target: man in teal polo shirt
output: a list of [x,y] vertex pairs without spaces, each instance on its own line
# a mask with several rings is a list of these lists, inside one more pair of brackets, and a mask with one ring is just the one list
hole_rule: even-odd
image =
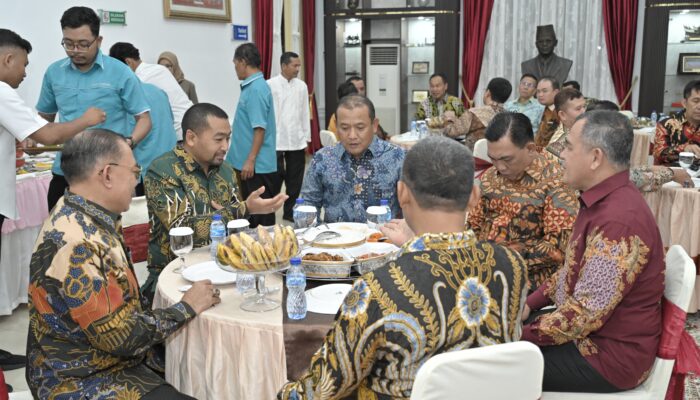
[[[45,74],[39,99],[36,108],[40,115],[52,123],[58,112],[62,123],[79,118],[90,106],[98,107],[106,112],[106,121],[92,128],[101,128],[113,131],[125,137],[132,148],[145,138],[151,128],[149,109],[140,81],[126,65],[113,58],[103,55],[99,49],[103,38],[99,35],[100,21],[97,15],[92,9],[85,7],[72,7],[65,11],[60,21],[63,35],[62,44],[68,57],[55,62],[49,66]],[[68,185],[60,168],[60,152],[52,168],[54,176],[49,187],[48,202],[49,209],[53,208],[63,194]],[[137,121],[132,131],[128,127],[130,115],[135,115]]]
[[[243,198],[247,198],[252,192],[264,185],[265,189],[261,197],[270,199],[276,195],[275,190],[279,177],[277,173],[276,144],[276,125],[272,94],[260,69],[261,61],[260,53],[255,45],[251,43],[245,43],[238,47],[235,52],[233,61],[238,78],[241,82],[241,93],[232,127],[233,137],[227,159],[233,166],[240,179]],[[249,218],[252,228],[260,224],[267,226],[275,224],[274,209],[268,214],[256,215]]]

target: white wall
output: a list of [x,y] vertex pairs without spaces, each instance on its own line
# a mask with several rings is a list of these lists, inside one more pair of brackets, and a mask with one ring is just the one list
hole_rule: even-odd
[[[43,74],[50,63],[64,57],[65,53],[60,45],[61,38],[60,17],[67,8],[77,5],[114,11],[127,11],[126,16],[127,25],[102,25],[100,33],[103,37],[102,51],[107,54],[111,45],[119,41],[130,42],[139,49],[144,62],[155,63],[160,52],[167,50],[174,52],[178,57],[186,78],[195,83],[200,102],[211,102],[221,107],[232,116],[240,93],[240,87],[231,61],[236,47],[243,42],[232,41],[232,23],[207,22],[186,20],[166,19],[163,12],[163,0],[85,0],[80,3],[62,0],[41,1],[37,0],[5,1],[0,12],[0,27],[13,30],[32,43],[33,50],[29,57],[26,79],[19,88],[20,95],[31,105],[36,104],[40,91]],[[232,4],[232,22],[236,24],[249,26],[249,41],[253,38],[251,0],[230,0]]]

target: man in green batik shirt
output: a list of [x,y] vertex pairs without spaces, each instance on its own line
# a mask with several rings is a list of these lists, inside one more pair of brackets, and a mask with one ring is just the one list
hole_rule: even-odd
[[429,80],[430,90],[430,94],[418,106],[415,117],[419,120],[436,117],[441,117],[445,111],[453,111],[456,117],[460,117],[464,112],[464,106],[460,99],[454,96],[447,94],[448,87],[446,75],[440,73],[436,73],[431,76]]
[[417,370],[429,358],[439,353],[519,340],[521,333],[520,316],[527,283],[527,266],[517,252],[496,244],[477,241],[473,232],[463,230],[468,205],[477,205],[479,197],[478,190],[472,193],[474,166],[472,155],[466,147],[451,139],[443,137],[430,137],[420,141],[406,155],[401,178],[397,185],[398,196],[407,224],[415,234],[401,248],[396,259],[356,280],[351,290],[346,297],[322,346],[312,357],[308,370],[299,381],[286,383],[278,394],[278,399],[340,399],[357,392],[356,398],[384,400],[410,397]]
[[248,217],[252,214],[274,213],[286,201],[287,195],[280,194],[270,199],[261,199],[264,187],[257,188],[244,202],[240,197],[240,192],[232,166],[224,161],[229,147],[231,132],[227,114],[220,107],[207,103],[200,103],[191,107],[185,114],[182,121],[183,143],[153,161],[145,177],[144,182],[151,228],[148,251],[148,268],[150,273],[147,281],[141,289],[144,296],[152,300],[160,271],[175,257],[170,250],[169,237],[169,228],[185,226],[194,230],[193,241],[195,247],[209,244],[209,231],[213,214],[221,215],[225,223],[229,220]]

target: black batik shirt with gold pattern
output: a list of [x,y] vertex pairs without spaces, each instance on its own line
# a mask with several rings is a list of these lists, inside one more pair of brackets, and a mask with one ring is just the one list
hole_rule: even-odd
[[[210,227],[213,215],[220,214],[225,225],[228,220],[247,217],[246,206],[240,196],[240,191],[231,165],[225,162],[218,167],[210,167],[207,174],[185,149],[179,146],[153,161],[145,177],[144,182],[151,228],[148,251],[148,268],[153,273],[159,273],[175,256],[170,252],[169,231],[172,227],[190,227],[194,230],[193,241],[195,247],[205,246],[209,241]],[[224,208],[218,210],[212,206],[212,201]]]
[[418,368],[434,354],[519,340],[521,333],[520,317],[528,280],[526,264],[517,252],[498,245],[477,241],[471,231],[447,234],[426,234],[415,238],[403,246],[397,259],[355,281],[321,347],[313,356],[308,371],[299,381],[287,383],[278,394],[278,399],[340,399],[356,391],[358,399],[408,399]]
[[145,306],[139,294],[139,287],[121,237],[121,224],[118,214],[114,214],[80,196],[67,192],[44,223],[37,240],[31,260],[29,292],[29,323],[26,379],[35,399],[138,399],[166,381],[161,377],[164,365],[153,350],[153,346],[161,342],[196,315],[190,306],[184,303],[178,303],[166,309],[151,310]]

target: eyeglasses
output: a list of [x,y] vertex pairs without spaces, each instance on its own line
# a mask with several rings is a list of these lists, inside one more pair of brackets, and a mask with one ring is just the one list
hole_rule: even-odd
[[98,38],[97,37],[90,42],[86,41],[81,41],[75,42],[65,39],[61,41],[61,46],[67,51],[78,51],[82,52],[87,51]]
[[535,88],[536,86],[536,84],[528,82],[520,82],[520,86],[528,88]]
[[[108,163],[107,165],[111,166],[115,166],[127,168],[133,173],[136,180],[139,180],[142,172],[142,168],[138,163],[134,166],[132,167],[115,163]],[[104,170],[104,168],[99,172],[100,176]]]

